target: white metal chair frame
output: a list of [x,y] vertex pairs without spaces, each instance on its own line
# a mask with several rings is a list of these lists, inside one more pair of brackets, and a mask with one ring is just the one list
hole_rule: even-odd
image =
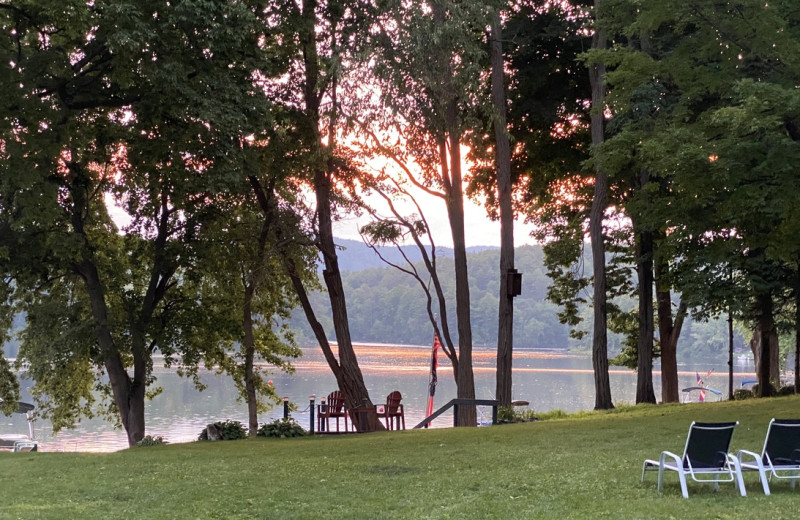
[[[795,484],[800,478],[800,445],[793,449],[791,462],[785,463],[777,460],[773,461],[768,451],[768,447],[773,426],[781,428],[796,428],[800,436],[800,420],[792,419],[777,419],[773,418],[769,424],[761,454],[741,449],[738,453],[738,460],[742,470],[759,471],[759,479],[762,485],[765,495],[770,495],[769,481],[773,478],[790,480],[791,489],[795,489]],[[744,462],[744,457],[751,457],[755,462]]]
[[38,443],[34,441],[15,441],[12,451],[15,452],[23,452],[38,451]]
[[[732,430],[739,422],[727,423],[702,423],[692,422],[682,457],[670,451],[663,451],[658,461],[650,459],[644,461],[642,471],[642,483],[648,469],[658,470],[658,492],[663,491],[663,478],[665,470],[675,471],[678,473],[681,490],[684,498],[689,498],[686,475],[688,474],[694,481],[701,483],[712,483],[717,491],[720,482],[735,482],[741,496],[747,496],[742,476],[742,471],[738,459],[727,451],[730,440],[730,436],[724,451],[717,452],[723,455],[721,465],[712,467],[694,467],[688,454],[692,439],[692,433],[700,431],[709,431]],[[723,475],[727,478],[720,479]]]

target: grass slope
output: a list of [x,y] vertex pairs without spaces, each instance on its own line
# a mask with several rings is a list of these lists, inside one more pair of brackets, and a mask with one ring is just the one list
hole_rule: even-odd
[[772,496],[764,497],[754,473],[745,473],[748,497],[740,497],[732,484],[722,484],[718,493],[709,485],[690,484],[690,500],[682,499],[674,472],[667,475],[664,494],[657,493],[655,472],[640,484],[641,463],[666,449],[681,453],[690,421],[740,420],[731,448],[760,451],[770,417],[800,417],[800,398],[794,397],[719,403],[630,407],[610,413],[584,413],[564,419],[473,429],[446,429],[290,439],[253,439],[231,442],[206,442],[132,449],[110,454],[80,454],[68,453],[0,454],[0,518],[104,519],[113,518],[171,519],[330,518],[615,518],[795,518],[800,504],[800,490],[791,490],[786,482],[774,483]]

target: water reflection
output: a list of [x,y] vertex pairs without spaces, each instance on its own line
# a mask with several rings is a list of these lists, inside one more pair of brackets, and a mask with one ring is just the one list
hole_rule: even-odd
[[[146,413],[147,435],[162,436],[171,443],[193,441],[206,424],[219,420],[233,419],[246,423],[246,405],[237,401],[237,391],[229,378],[209,372],[202,373],[202,380],[209,388],[199,393],[190,382],[164,369],[157,371],[158,383],[165,391],[148,404]],[[568,412],[593,409],[594,405],[594,385],[590,358],[586,355],[576,355],[523,350],[514,353],[513,398],[530,401],[530,408],[541,412],[560,409]],[[408,428],[422,421],[427,397],[430,351],[428,347],[379,345],[356,347],[356,352],[370,395],[376,403],[382,402],[391,391],[398,390],[402,393]],[[296,364],[296,374],[275,374],[271,377],[280,395],[286,396],[301,409],[292,415],[307,429],[309,423],[309,399],[312,394],[319,399],[335,389],[335,380],[318,348],[303,349],[303,356]],[[37,424],[37,437],[46,451],[113,451],[127,447],[126,435],[103,420],[83,420],[75,430],[64,430],[54,437],[47,425]],[[477,398],[493,398],[495,387],[495,351],[474,351],[476,394]],[[712,364],[680,367],[680,388],[696,384],[696,371],[704,376],[712,368],[715,372],[704,378],[707,385],[720,389],[727,396],[727,367]],[[635,401],[636,379],[634,371],[613,367],[609,373],[614,404],[631,404]],[[441,357],[436,402],[437,407],[455,397],[455,386],[449,361]],[[753,377],[752,366],[736,364],[735,386],[743,379]],[[259,417],[261,424],[283,416],[279,407]],[[446,414],[432,424],[433,428],[452,426],[452,414]],[[491,410],[478,408],[482,420],[490,420]],[[660,381],[657,371],[654,375],[656,396],[660,396]]]

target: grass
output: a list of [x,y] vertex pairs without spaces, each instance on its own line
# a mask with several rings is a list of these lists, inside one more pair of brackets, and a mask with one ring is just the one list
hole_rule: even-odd
[[745,474],[748,497],[740,497],[732,484],[722,484],[716,493],[710,485],[689,484],[690,500],[682,499],[675,474],[667,474],[664,494],[657,493],[655,472],[640,484],[641,463],[666,449],[681,453],[690,421],[740,420],[731,448],[759,451],[771,417],[800,417],[800,396],[773,399],[697,404],[625,407],[609,413],[583,413],[563,418],[485,428],[392,432],[357,435],[192,443],[131,449],[109,454],[48,453],[0,454],[0,519],[94,519],[123,518],[162,519],[451,518],[748,518],[796,518],[800,490],[791,490],[786,482],[773,483],[771,496],[765,498],[753,472]]

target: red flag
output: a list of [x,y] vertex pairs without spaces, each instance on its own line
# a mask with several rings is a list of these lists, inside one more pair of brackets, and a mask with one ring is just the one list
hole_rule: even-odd
[[[699,398],[700,403],[705,401],[705,389],[706,385],[704,380],[699,376],[699,372],[696,371],[696,376],[697,386],[701,387]],[[706,377],[707,378],[713,373],[714,369],[713,368],[707,372]]]
[[434,397],[436,384],[437,384],[437,374],[438,360],[437,356],[439,347],[441,349],[441,344],[438,338],[438,335],[434,334],[434,338],[432,351],[431,364],[429,383],[429,394],[426,412],[426,417],[430,416],[433,412]]
[[700,392],[699,393],[699,402],[704,402],[705,400],[705,392],[702,388],[704,383],[701,377],[699,376],[699,372],[696,371],[696,380],[697,386],[701,388]]

